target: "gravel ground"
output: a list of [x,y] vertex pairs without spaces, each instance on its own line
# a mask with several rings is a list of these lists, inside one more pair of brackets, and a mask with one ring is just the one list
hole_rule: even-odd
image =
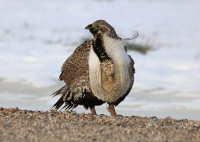
[[118,115],[119,116],[96,115],[92,116],[91,114],[80,113],[78,114],[74,111],[71,112],[63,111],[64,112],[52,110],[44,112],[42,111],[21,110],[17,108],[7,108],[0,107],[0,141],[18,142],[37,141],[79,141],[83,142],[98,141],[111,141],[116,142],[121,141],[125,142],[126,141],[142,141],[146,142],[157,141],[196,141],[200,141],[200,121],[189,120],[185,119],[179,120],[173,119],[170,117],[163,119],[159,119],[155,117],[124,116]]

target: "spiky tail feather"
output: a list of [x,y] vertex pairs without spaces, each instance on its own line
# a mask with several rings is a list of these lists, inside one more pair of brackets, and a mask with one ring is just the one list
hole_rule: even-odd
[[[56,102],[52,108],[54,108],[54,106],[56,110],[57,109],[58,110],[64,103],[63,98],[67,93],[67,92],[69,89],[70,88],[66,85],[64,86],[52,94],[53,96],[54,97],[58,95],[62,95],[60,99]],[[66,106],[67,105],[63,106],[66,107]]]

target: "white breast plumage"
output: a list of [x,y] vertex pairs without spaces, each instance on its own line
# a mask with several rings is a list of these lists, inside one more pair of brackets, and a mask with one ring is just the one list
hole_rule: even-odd
[[124,41],[120,40],[118,40],[108,37],[106,33],[103,36],[104,46],[108,55],[112,60],[114,64],[114,65],[115,85],[111,86],[110,90],[109,92],[105,90],[102,86],[101,79],[101,73],[100,62],[97,56],[94,52],[92,46],[90,51],[89,58],[89,75],[91,88],[93,93],[97,98],[106,102],[112,103],[116,101],[125,94],[128,89],[130,86],[130,77],[128,69],[129,69],[130,65],[130,59],[128,55],[124,49]]

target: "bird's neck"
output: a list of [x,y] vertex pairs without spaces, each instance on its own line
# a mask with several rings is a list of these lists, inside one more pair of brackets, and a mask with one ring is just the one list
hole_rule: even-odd
[[101,63],[108,60],[112,60],[111,59],[108,55],[106,51],[106,49],[104,45],[103,38],[102,34],[99,33],[95,35],[93,45],[93,50],[99,59]]

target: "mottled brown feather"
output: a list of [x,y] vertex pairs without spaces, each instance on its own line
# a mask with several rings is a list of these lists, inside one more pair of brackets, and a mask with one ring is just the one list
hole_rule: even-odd
[[82,73],[87,73],[88,71],[89,66],[88,65],[88,58],[91,46],[91,40],[86,40],[85,42],[78,47],[76,49],[73,53],[64,63],[61,69],[61,74],[59,78],[62,82],[62,79],[66,84],[70,86],[71,82],[75,79],[75,77],[82,75]]

